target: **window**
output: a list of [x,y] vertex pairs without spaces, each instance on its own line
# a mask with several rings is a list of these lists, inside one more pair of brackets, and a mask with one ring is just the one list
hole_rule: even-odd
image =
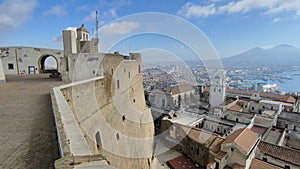
[[290,166],[286,165],[285,165],[284,169],[290,169]]
[[102,147],[101,139],[100,132],[98,131],[95,136],[96,142],[97,149],[98,148]]
[[119,133],[116,134],[116,135],[117,142],[120,138],[119,135]]
[[239,120],[240,119],[236,118],[236,122],[239,122]]
[[113,69],[111,69],[111,75],[113,75]]
[[162,107],[166,107],[165,103],[165,99],[162,99]]
[[199,150],[200,149],[196,148],[196,154],[199,155]]
[[128,78],[130,78],[130,72],[128,72]]
[[254,110],[256,108],[252,107],[251,110]]
[[119,81],[118,79],[117,81],[117,88],[118,90],[120,86]]
[[263,161],[266,162],[267,162],[267,158],[263,157]]
[[15,69],[14,68],[14,64],[10,63],[8,65],[8,69],[11,70]]
[[231,148],[232,153],[234,150],[234,148]]

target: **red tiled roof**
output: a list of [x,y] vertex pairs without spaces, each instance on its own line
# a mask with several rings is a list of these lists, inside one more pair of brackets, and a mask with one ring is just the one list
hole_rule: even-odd
[[268,143],[261,141],[258,146],[258,149],[264,154],[272,157],[275,158],[279,159],[283,161],[291,163],[300,167],[300,151],[295,150],[290,148],[280,146]]
[[216,163],[215,161],[211,161],[211,162],[207,164],[207,167],[212,167],[212,165]]
[[245,166],[235,163],[232,168],[235,169],[245,169]]
[[[272,99],[288,103],[290,103],[294,104],[296,101],[296,99],[294,97],[287,95],[274,94],[266,93],[259,93],[261,98],[262,97],[263,97]],[[227,87],[226,92],[227,93],[231,93],[235,94],[246,95],[251,96],[253,92],[249,91],[234,89],[228,89]],[[204,90],[205,92],[209,92],[209,87],[206,87]]]
[[243,99],[239,99],[238,102],[247,103],[251,102],[250,101],[250,100]]
[[185,132],[185,136],[187,136],[196,142],[203,144],[208,147],[208,146],[212,145],[211,144],[218,136],[209,132],[199,129],[195,128],[192,128],[188,126],[181,125],[177,123],[174,124],[174,125],[179,127]]
[[175,158],[171,160],[167,161],[167,163],[171,168],[176,169],[197,169],[197,167],[189,160],[184,156],[180,156],[180,157]]
[[222,137],[217,137],[212,144],[211,143],[210,150],[211,150],[215,153],[216,153],[220,152],[221,148],[221,144],[223,143],[225,139],[221,138]]
[[257,159],[253,159],[250,166],[250,169],[283,169],[280,167],[278,167],[274,165],[268,163]]
[[236,104],[228,108],[230,110],[240,112],[243,110],[243,107],[239,106],[241,105]]
[[174,95],[181,93],[184,93],[189,91],[193,91],[195,90],[194,87],[188,84],[186,84],[184,85],[177,86],[166,88],[165,89],[166,91],[172,93],[170,94]]
[[249,129],[247,128],[243,128],[245,129],[239,129],[234,132],[227,137],[223,143],[224,144],[233,143],[233,142],[237,145],[248,154],[249,152],[256,143],[258,139],[258,135]]
[[263,135],[267,129],[266,127],[263,127],[255,125],[250,129],[256,133],[261,134],[259,135]]

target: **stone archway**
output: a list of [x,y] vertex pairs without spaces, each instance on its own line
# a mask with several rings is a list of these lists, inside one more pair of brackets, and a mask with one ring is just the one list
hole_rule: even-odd
[[49,73],[58,72],[58,64],[59,66],[58,60],[54,55],[48,54],[44,54],[46,55],[43,55],[39,58],[38,63],[38,72],[42,74],[43,73]]

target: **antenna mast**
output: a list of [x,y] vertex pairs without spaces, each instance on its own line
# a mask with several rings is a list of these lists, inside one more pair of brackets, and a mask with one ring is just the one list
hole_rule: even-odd
[[98,18],[98,14],[99,14],[97,10],[96,13],[96,38],[99,38],[98,30],[99,28],[98,29],[99,25]]

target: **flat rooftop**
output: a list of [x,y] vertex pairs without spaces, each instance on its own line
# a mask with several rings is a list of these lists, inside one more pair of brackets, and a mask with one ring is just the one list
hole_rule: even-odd
[[57,143],[55,126],[49,90],[51,86],[62,84],[62,82],[57,79],[49,78],[49,75],[44,74],[42,75],[10,75],[6,76],[7,82],[8,83],[0,84],[0,130],[1,128],[0,137],[0,149],[1,147],[0,156],[0,168],[54,168],[54,161],[59,158],[59,153]]
[[190,113],[183,111],[176,113],[176,117],[171,118],[173,119],[167,119],[173,123],[176,123],[188,126],[191,126],[192,125],[197,121],[204,118],[206,116],[202,115],[199,115],[194,113]]

